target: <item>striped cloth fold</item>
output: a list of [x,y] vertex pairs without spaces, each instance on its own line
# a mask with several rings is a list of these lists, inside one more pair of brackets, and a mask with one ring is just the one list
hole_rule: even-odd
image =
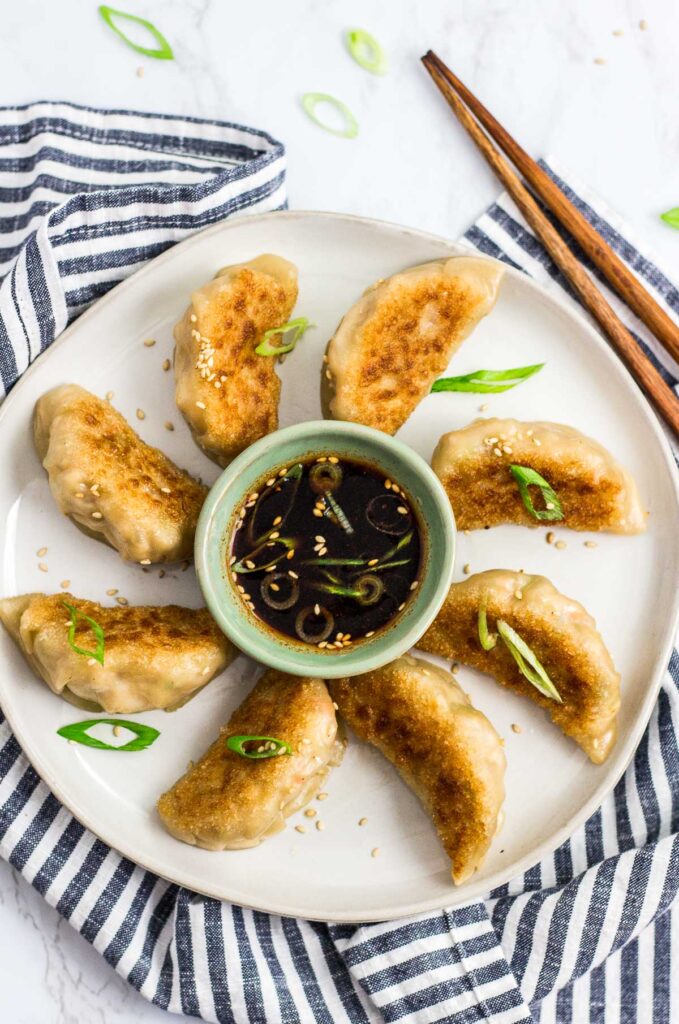
[[[625,776],[599,811],[554,854],[481,901],[404,921],[358,926],[318,923],[275,917],[206,898],[155,877],[109,849],[70,815],[31,768],[0,713],[0,853],[144,996],[160,1007],[213,1022],[360,1024],[365,1022],[539,1024],[668,1024],[679,1016],[679,983],[670,970],[670,953],[679,936],[679,915],[670,912],[679,885],[677,695],[679,655],[675,652],[649,727]],[[28,365],[82,309],[149,258],[196,229],[240,211],[279,209],[285,205],[283,148],[266,134],[228,124],[185,118],[89,110],[63,103],[0,110],[0,378],[4,394]],[[466,242],[558,288],[567,287],[508,199],[502,196],[466,234]],[[670,312],[679,312],[679,293],[599,201],[555,174],[554,178]],[[624,320],[675,385],[679,370],[624,308]]]

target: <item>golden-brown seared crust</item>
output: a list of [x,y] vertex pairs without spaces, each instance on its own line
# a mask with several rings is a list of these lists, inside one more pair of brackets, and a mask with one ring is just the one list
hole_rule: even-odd
[[265,331],[287,322],[297,299],[297,271],[292,263],[272,255],[263,255],[247,263],[224,268],[213,280],[193,293],[191,304],[175,328],[175,353],[176,403],[187,422],[197,443],[211,459],[223,466],[259,438],[277,429],[280,381],[275,371],[275,358],[257,355],[255,351]]
[[[556,523],[537,519],[526,509],[509,467],[513,464],[533,468],[553,487],[563,508],[564,518],[557,523],[575,530],[607,531],[631,535],[645,530],[647,519],[634,479],[602,445],[569,426],[546,422],[524,422],[513,419],[477,419],[467,427],[443,435],[433,454],[432,467],[446,488],[459,529],[477,529],[509,523],[552,528]],[[536,488],[530,488],[536,509],[544,509],[544,501]]]
[[[593,619],[578,602],[563,595],[544,577],[503,570],[489,570],[452,585],[440,613],[417,645],[425,651],[462,662],[494,677],[497,681],[534,701],[548,711],[554,723],[578,743],[594,763],[602,763],[608,756],[615,742],[620,701],[620,678]],[[509,650],[500,640],[491,651],[485,651],[479,643],[478,622],[479,605],[486,598],[488,627],[492,633],[498,618],[505,620],[529,646],[545,669],[563,700],[562,704],[544,696],[521,675]]]
[[169,562],[191,557],[197,519],[208,490],[178,467],[159,450],[144,443],[112,405],[76,385],[62,385],[45,394],[36,403],[34,418],[34,436],[36,448],[47,472],[52,493],[59,508],[87,532],[116,548],[124,559],[134,561]]
[[503,271],[500,263],[476,257],[456,257],[435,261],[411,268],[377,283],[346,313],[328,346],[322,387],[332,415],[336,419],[355,421],[392,434],[400,427],[430,390],[433,382],[446,368],[455,350],[494,305]]
[[[298,810],[313,797],[333,764],[339,763],[344,748],[338,738],[335,712],[325,684],[319,679],[301,679],[270,669],[259,681],[203,756],[158,801],[158,810],[164,825],[172,835],[188,843],[212,850],[239,849],[257,845],[268,836],[284,828],[286,817]],[[286,741],[294,753],[261,760],[247,759],[228,749],[226,738],[238,735],[268,736]]]
[[504,796],[505,758],[500,738],[487,718],[472,705],[451,674],[421,659],[405,656],[382,668],[353,678],[330,683],[329,688],[341,714],[360,738],[374,745],[390,760],[430,813],[442,843],[452,862],[452,875],[456,884],[463,882],[479,867],[498,829],[498,821]]
[[[155,709],[172,709],[194,695],[231,661],[236,652],[204,607],[196,610],[172,605],[156,607],[144,606],[108,607],[64,593],[49,595],[37,593],[0,600],[0,620],[10,633],[34,670],[54,692],[76,703],[86,702],[110,713],[133,713]],[[100,625],[104,633],[104,664],[73,651],[67,641],[71,616],[65,602]],[[97,650],[96,637],[86,621],[78,616],[74,639],[76,645],[87,651]]]

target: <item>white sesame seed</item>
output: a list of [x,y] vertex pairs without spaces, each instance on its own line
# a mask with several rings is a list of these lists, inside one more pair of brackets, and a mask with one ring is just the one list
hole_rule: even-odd
[[70,586],[71,581],[67,579],[60,581],[60,587],[63,589],[68,589]]
[[174,431],[174,424],[170,421],[166,421],[164,425],[166,430],[170,431]]
[[190,314],[190,322],[195,323],[197,322],[197,317],[195,313],[191,313],[193,314]]
[[365,638],[369,638],[373,636],[375,633],[375,631],[373,629],[365,634]]
[[140,564],[143,565],[149,565],[151,564],[151,560],[147,558],[145,559],[140,560]]
[[510,446],[505,444],[502,449],[505,454],[512,454],[513,450]]
[[323,517],[323,512],[318,509],[319,508],[314,508],[313,511],[313,515],[316,517]]
[[494,455],[499,456],[503,455],[502,454],[501,450],[497,447],[493,449],[493,451]]
[[335,456],[330,456],[328,460],[330,463],[334,464],[338,464],[339,462],[339,458]]
[[171,494],[171,489],[167,487],[161,487],[160,489],[162,493],[169,494]]
[[648,23],[645,19],[641,19],[639,22],[639,26],[640,30],[645,31],[648,27]]
[[317,820],[315,824],[316,830],[320,831],[324,830],[325,826],[323,822],[321,820]]
[[584,542],[584,546],[588,548],[595,548],[597,547],[597,543],[593,541],[589,540]]
[[146,418],[146,414],[142,409],[138,408],[136,411],[136,416],[139,420],[143,420]]
[[296,831],[301,834],[304,834],[306,831],[305,827],[300,824],[295,826],[295,831]]
[[327,792],[323,791],[324,792],[319,792],[316,797],[317,801],[322,801],[328,798],[329,794]]
[[545,539],[548,544],[552,544],[554,542],[555,538],[555,534],[551,531],[550,530],[547,534]]
[[522,591],[517,589],[514,593],[514,597],[518,600],[520,600],[524,597]]
[[205,403],[204,403],[200,401],[196,401],[195,405],[199,408],[204,410],[206,407]]
[[120,606],[127,606],[129,603],[128,599],[122,596],[118,596],[115,600]]
[[78,491],[77,493],[76,491],[74,497],[78,499],[82,499],[84,497],[84,493],[82,491]]
[[166,358],[163,362],[162,366],[162,370],[166,372],[170,370],[171,366],[171,362],[169,358]]
[[279,515],[274,518],[273,522],[273,526],[275,526],[279,525],[282,521],[282,516]]
[[541,441],[537,438],[534,437],[533,439],[533,443],[537,446],[541,446]]
[[488,403],[484,403],[479,406],[479,411],[481,412],[485,412],[488,408]]
[[114,392],[112,391],[107,391],[105,396],[106,400],[110,402],[113,398],[114,396]]
[[149,338],[144,340],[144,343],[143,343],[145,347],[152,347],[156,344],[156,340],[154,339]]
[[512,723],[511,728],[514,733],[519,734],[523,731],[520,725],[516,723]]
[[92,518],[98,519],[102,519],[104,517],[103,516],[101,512],[95,511],[96,512],[92,512]]
[[88,658],[86,663],[90,666],[97,664],[97,660],[94,658]]
[[112,729],[113,735],[117,737],[121,735],[122,731],[121,727],[118,725],[114,725]]
[[43,557],[47,554],[48,548],[46,547],[40,547],[36,552],[37,557]]
[[612,35],[616,37],[621,37],[624,35],[624,31],[619,29],[615,30],[613,30]]
[[118,592],[118,588],[111,588],[106,591],[107,596],[114,596],[119,593]]
[[399,514],[406,515],[408,514],[408,510],[406,507],[402,506],[397,506],[397,511]]
[[607,63],[606,59],[601,57],[598,57],[594,59],[594,63],[597,65],[604,65]]
[[555,546],[557,549],[562,550],[566,548],[567,546],[566,542],[565,542],[561,540],[556,542]]
[[325,542],[325,538],[321,535],[317,535],[316,537],[315,535],[315,541],[321,544],[322,546]]
[[380,849],[376,847],[377,848],[373,848],[371,852],[371,856],[372,858],[376,858],[379,854],[380,853]]
[[363,817],[359,819],[358,823],[359,827],[361,827],[365,826],[368,822],[368,818],[367,817]]
[[410,585],[410,590],[413,591],[417,588],[419,584],[419,580],[414,580]]
[[313,818],[317,816],[317,810],[314,808],[308,808],[304,811],[304,815],[309,818]]
[[404,602],[399,605],[397,610],[400,612],[401,611],[405,608],[405,602]]
[[554,510],[555,506],[553,502],[546,502],[546,510],[550,510],[548,511]]
[[316,616],[320,615],[320,606],[317,602],[314,606],[314,612]]
[[466,575],[470,574],[471,570],[470,564],[466,562],[463,566],[463,573]]
[[385,479],[384,484],[385,488],[387,489],[391,489],[392,485],[392,483],[389,479]]
[[280,470],[279,471],[277,476],[282,477],[286,475],[288,471],[288,467],[285,467]]
[[275,540],[279,538],[280,536],[280,532],[276,530],[270,534],[270,538],[271,540]]

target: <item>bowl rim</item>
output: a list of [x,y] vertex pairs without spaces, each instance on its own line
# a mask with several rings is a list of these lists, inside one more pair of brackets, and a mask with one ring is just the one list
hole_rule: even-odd
[[[200,512],[194,544],[195,567],[199,585],[208,607],[219,628],[242,653],[267,666],[299,676],[330,678],[361,674],[383,666],[415,646],[435,618],[445,599],[453,579],[457,532],[454,512],[441,482],[424,458],[403,442],[379,430],[349,421],[322,419],[305,421],[282,428],[259,439],[237,456],[223,471],[212,486]],[[419,479],[440,515],[443,538],[442,551],[437,548],[435,568],[437,579],[430,597],[400,622],[396,620],[391,627],[394,636],[385,643],[385,630],[378,631],[374,640],[328,655],[322,652],[278,643],[264,627],[258,630],[255,639],[241,628],[246,616],[241,609],[233,619],[226,616],[220,592],[222,580],[217,580],[210,564],[215,538],[212,526],[215,515],[225,499],[235,508],[251,484],[237,485],[242,474],[282,444],[293,441],[302,445],[312,440],[311,448],[323,446],[323,434],[343,434],[347,440],[370,449],[369,453],[379,464],[379,449],[385,449]],[[430,524],[420,516],[420,528],[429,536]],[[282,461],[271,458],[271,469]],[[238,487],[236,500],[229,497]],[[261,475],[267,474],[266,466],[262,466]],[[221,545],[223,534],[218,534]]]

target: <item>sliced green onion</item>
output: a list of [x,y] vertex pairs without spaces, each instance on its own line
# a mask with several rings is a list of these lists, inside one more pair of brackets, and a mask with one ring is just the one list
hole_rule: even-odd
[[[292,755],[292,749],[287,742],[273,737],[248,735],[230,736],[226,741],[226,747],[230,750],[244,758],[253,759],[267,759],[281,755]],[[257,749],[253,751],[246,750],[243,745],[247,743],[255,743],[264,744],[264,750]]]
[[341,584],[329,583],[317,583],[311,585],[316,589],[326,593],[338,596],[344,596],[354,599],[362,606],[370,606],[376,603],[384,592],[384,584],[378,577],[372,574],[366,574],[358,579],[353,586],[345,586]]
[[[148,747],[155,741],[160,734],[158,730],[150,726],[137,722],[116,719],[96,718],[66,725],[57,730],[58,735],[66,739],[97,749],[125,752],[139,751]],[[107,724],[114,727],[121,726],[136,734],[136,738],[122,745],[114,745],[106,743],[88,735],[88,729],[99,724]]]
[[[358,122],[347,106],[341,101],[329,94],[312,92],[304,94],[302,98],[302,107],[309,118],[321,128],[337,136],[344,138],[353,138],[357,136],[359,131]],[[323,102],[331,106],[344,118],[344,128],[337,129],[323,122],[316,113],[316,107]]]
[[304,565],[331,566],[367,566],[367,560],[362,558],[344,558],[320,557],[318,558],[304,560],[301,564]]
[[[98,9],[101,16],[107,25],[129,46],[135,51],[155,59],[168,60],[175,58],[172,49],[168,41],[153,23],[141,17],[109,7],[101,4]],[[135,23],[142,26],[151,34],[158,44],[158,49],[152,49],[139,45],[126,35],[124,31],[116,24],[114,19],[120,19]]]
[[387,569],[409,564],[412,559],[403,559],[401,560],[397,560],[384,563],[380,562],[377,564],[370,567],[372,572],[378,572]]
[[[562,506],[557,495],[551,486],[541,475],[531,468],[512,464],[508,467],[516,482],[523,502],[526,509],[535,519],[542,521],[556,521],[564,518]],[[539,488],[545,503],[545,507],[542,511],[535,508],[529,490],[529,486],[535,486]]]
[[452,377],[446,377],[435,381],[431,389],[432,393],[443,392],[501,393],[513,388],[538,372],[545,366],[544,362],[527,366],[500,371],[488,370],[480,370],[464,375]]
[[[298,637],[306,643],[315,644],[326,640],[331,633],[334,626],[334,617],[328,609],[317,605],[304,608],[297,615],[295,621],[295,630]],[[307,631],[306,626],[307,620],[313,618],[323,620],[323,624],[319,632],[312,634]]]
[[478,613],[478,632],[480,645],[485,651],[489,651],[493,649],[497,642],[497,634],[490,634],[488,630],[487,619],[487,598],[485,594],[480,603]]
[[381,565],[385,562],[391,559],[400,551],[405,547],[409,545],[415,532],[412,530],[404,536],[397,542],[395,546],[390,549],[380,558],[379,565]]
[[661,219],[670,226],[676,229],[679,229],[679,207],[675,207],[660,215]]
[[[281,326],[267,330],[262,337],[262,341],[255,349],[256,354],[263,356],[279,356],[292,351],[307,329],[315,326],[305,317],[300,317],[289,321]],[[291,334],[290,342],[279,345],[273,345],[270,340],[276,336]]]
[[534,653],[516,631],[503,620],[499,619],[496,624],[500,636],[512,655],[522,675],[540,692],[548,698],[563,703],[558,691]]
[[348,535],[352,535],[355,531],[346,514],[330,492],[326,492],[324,496],[334,514],[342,528]]
[[[271,569],[281,561],[287,557],[290,550],[295,550],[296,546],[296,541],[292,538],[288,538],[281,537],[273,540],[260,543],[254,550],[230,567],[232,571],[239,574],[247,574],[260,571],[267,571]],[[247,562],[254,562],[254,558],[263,550],[268,547],[274,547],[276,546],[282,546],[283,550],[281,554],[260,565],[256,564],[248,567]]]
[[[105,636],[102,627],[93,619],[81,612],[74,606],[63,600],[62,604],[66,607],[69,612],[71,620],[68,635],[68,643],[72,650],[76,653],[89,658],[94,658],[99,664],[104,665]],[[79,617],[86,621],[92,630],[97,643],[94,651],[85,649],[76,645],[75,640],[75,634],[77,623]]]
[[[259,544],[267,539],[270,534],[276,530],[280,530],[285,523],[295,501],[303,473],[303,465],[299,463],[289,468],[283,477],[276,475],[273,483],[262,491],[257,500],[248,519],[247,535],[251,544]],[[254,527],[258,513],[263,502],[275,492],[284,483],[288,483],[292,480],[293,484],[287,497],[287,507],[281,515],[281,519],[276,527],[271,526],[265,534],[255,540],[254,533]]]
[[371,34],[361,29],[352,29],[347,31],[345,38],[347,47],[352,58],[362,67],[369,72],[380,75],[386,74],[388,67],[388,60],[381,46]]

